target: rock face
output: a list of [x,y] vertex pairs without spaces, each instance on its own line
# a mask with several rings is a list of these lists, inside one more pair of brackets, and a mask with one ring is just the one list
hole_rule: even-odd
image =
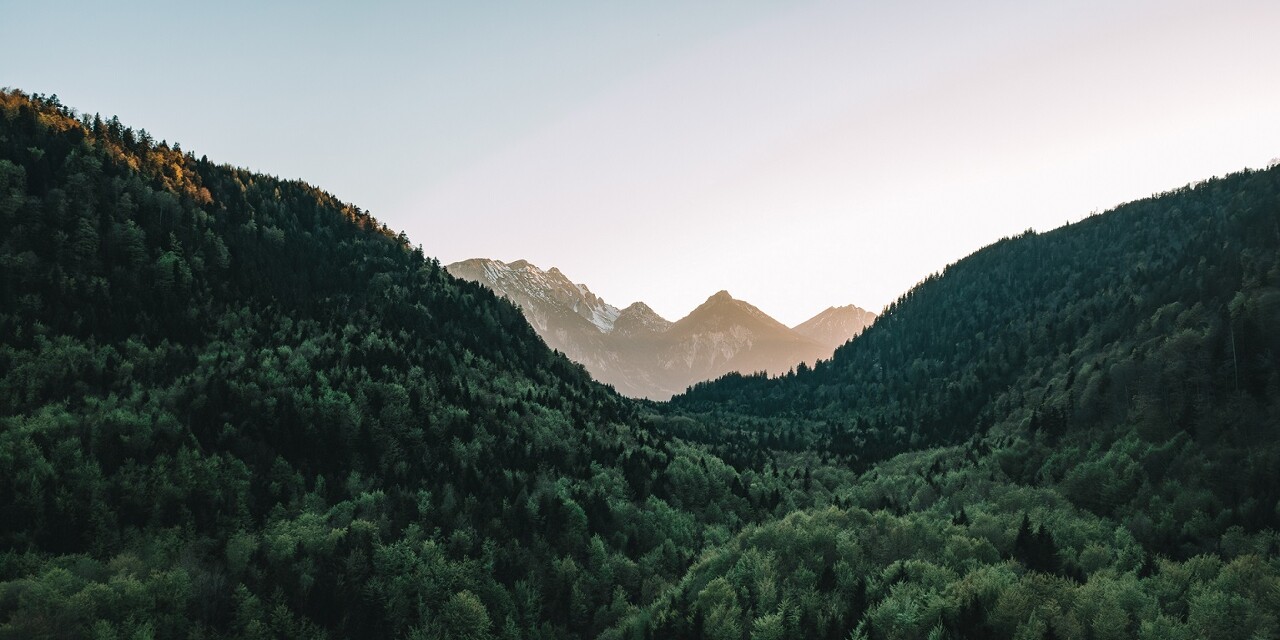
[[647,305],[642,302],[636,302],[621,311],[614,323],[613,333],[617,336],[640,337],[649,336],[663,333],[671,327],[672,323],[661,317]]
[[688,384],[717,377],[732,371],[746,372],[765,371],[773,375],[785,373],[801,362],[812,364],[817,360],[831,355],[832,350],[795,332],[747,302],[732,298],[727,291],[720,291],[672,326],[665,335],[668,345],[661,353],[659,365],[666,371],[688,373]]
[[872,324],[877,316],[873,313],[853,305],[847,305],[840,307],[829,307],[812,318],[794,327],[794,331],[833,350],[840,346]]
[[567,320],[570,315],[581,318],[603,333],[611,332],[620,313],[619,309],[606,303],[594,294],[584,285],[573,283],[555,267],[544,271],[522,259],[508,264],[496,260],[472,259],[448,265],[447,270],[457,277],[483,283],[520,305],[535,328],[541,329]]
[[735,371],[747,373],[765,371],[772,375],[784,374],[801,362],[811,363],[831,356],[835,347],[857,334],[876,316],[852,305],[829,309],[792,330],[745,301],[735,299],[726,291],[718,292],[675,324],[663,318],[641,301],[620,310],[599,298],[585,285],[574,283],[555,267],[545,271],[523,260],[508,263],[487,259],[471,259],[446,266],[452,275],[485,284],[521,307],[528,321],[549,345],[585,366],[596,379],[612,385],[623,395],[663,400],[685,390],[689,385]]

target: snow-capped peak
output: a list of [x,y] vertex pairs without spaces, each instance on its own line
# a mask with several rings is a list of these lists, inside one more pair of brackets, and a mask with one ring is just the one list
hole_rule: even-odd
[[472,259],[448,265],[446,269],[456,276],[481,282],[525,308],[532,320],[546,322],[548,314],[566,312],[582,317],[603,333],[610,333],[621,310],[599,298],[584,285],[574,283],[557,268],[553,267],[545,271],[523,259],[509,263],[488,259]]

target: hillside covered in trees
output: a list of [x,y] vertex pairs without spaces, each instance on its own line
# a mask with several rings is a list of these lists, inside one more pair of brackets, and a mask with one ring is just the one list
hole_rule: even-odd
[[[1248,171],[1155,196],[1053,231],[1001,240],[924,281],[891,305],[870,329],[815,367],[778,380],[732,374],[675,398],[655,425],[687,440],[702,443],[728,461],[751,460],[761,448],[792,452],[792,466],[864,469],[856,485],[835,489],[856,504],[930,522],[917,538],[901,541],[938,571],[936,588],[902,597],[900,613],[961,636],[979,612],[988,619],[978,638],[1019,633],[1027,637],[1274,637],[1280,605],[1275,593],[1280,509],[1280,166],[1263,171]],[[942,554],[951,536],[978,531],[995,523],[1030,574],[998,576],[995,566],[977,571]],[[1181,582],[1176,592],[1192,600],[1172,607],[1163,580],[1232,561],[1252,566],[1240,584],[1265,598],[1228,607],[1231,596]],[[821,541],[829,555],[850,522],[846,514],[810,512],[789,517],[829,531]],[[1036,619],[1017,606],[1017,615],[996,615],[1017,601],[996,584],[1013,579],[1022,605],[1037,601]],[[746,533],[738,544],[762,553],[782,551],[756,543]],[[967,582],[974,599],[957,598],[955,588]],[[1104,611],[1104,600],[1126,604]]]
[[1280,447],[1277,443],[1280,337],[1280,169],[1246,172],[1140,201],[1052,232],[1002,240],[920,284],[831,360],[777,380],[728,375],[663,405],[623,399],[541,342],[513,305],[459,279],[362,211],[306,184],[216,164],[111,119],[77,113],[51,97],[0,92],[0,637],[829,638],[1265,638],[1280,635]]

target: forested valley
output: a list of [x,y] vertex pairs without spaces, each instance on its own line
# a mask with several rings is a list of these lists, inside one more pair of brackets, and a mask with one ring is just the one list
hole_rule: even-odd
[[1280,167],[1245,171],[1136,201],[1055,230],[999,240],[913,287],[830,360],[779,378],[731,374],[661,404],[622,397],[542,342],[511,303],[449,274],[410,239],[316,187],[214,162],[112,119],[75,111],[52,96],[0,91],[0,638],[547,638],[1162,639],[1280,638]]

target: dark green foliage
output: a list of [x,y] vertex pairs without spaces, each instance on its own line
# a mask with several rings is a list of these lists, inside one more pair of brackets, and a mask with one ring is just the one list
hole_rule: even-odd
[[[882,510],[935,531],[960,530],[1032,573],[969,596],[969,589],[990,577],[981,567],[996,558],[961,562],[922,548],[906,554],[955,573],[942,580],[908,579],[900,597],[890,585],[900,579],[888,557],[879,562],[878,604],[863,622],[867,637],[911,637],[947,633],[955,637],[1228,637],[1275,633],[1280,600],[1253,597],[1254,585],[1279,585],[1280,452],[1280,167],[1217,179],[1128,205],[1058,230],[1000,241],[921,283],[828,362],[780,379],[731,375],[674,398],[657,429],[704,443],[740,468],[753,468],[787,450],[789,457],[867,469],[856,482],[836,490],[835,504]],[[1183,582],[1205,565],[1215,577],[1225,562],[1252,576],[1253,586]],[[1099,592],[1128,604],[1090,603]],[[1230,611],[1191,604],[1240,602]]]
[[1129,205],[1056,231],[1001,241],[920,284],[830,361],[777,380],[737,375],[698,387],[667,406],[624,400],[541,343],[515,307],[457,279],[363,212],[307,185],[208,162],[111,120],[79,115],[50,98],[0,91],[0,637],[823,638],[1273,638],[1280,629],[1280,405],[1280,169],[1241,173]]
[[458,636],[592,636],[681,576],[710,524],[736,530],[751,506],[724,489],[738,474],[696,451],[641,429],[635,405],[590,380],[581,367],[548,350],[514,307],[477,285],[456,280],[365,213],[307,185],[213,164],[100,118],[83,118],[50,100],[8,91],[0,99],[0,484],[0,635],[55,637],[101,634],[211,635]]
[[[892,305],[870,329],[813,369],[776,380],[735,375],[698,386],[670,403],[674,417],[659,423],[668,433],[705,442],[734,464],[755,464],[740,453],[743,446],[816,452],[859,468],[902,451],[959,443],[990,432],[1003,449],[1001,470],[1020,482],[1052,482],[1078,506],[1100,515],[1131,518],[1130,529],[1157,552],[1180,558],[1211,549],[1215,539],[1233,525],[1250,532],[1280,529],[1280,452],[1275,433],[1280,376],[1280,168],[1261,172],[1245,172],[1130,204],[1058,230],[1000,241],[930,278]],[[1204,512],[1208,520],[1189,529],[1176,520],[1190,516],[1188,509]],[[1175,516],[1166,505],[1195,500]]]
[[[745,435],[775,448],[814,447],[856,460],[877,460],[895,452],[966,440],[1016,411],[1049,438],[1060,437],[1074,425],[1123,420],[1138,401],[1152,404],[1147,432],[1152,440],[1195,426],[1204,406],[1228,404],[1239,390],[1255,403],[1271,399],[1280,343],[1276,333],[1259,329],[1276,324],[1276,249],[1280,242],[1277,170],[1237,174],[1134,203],[1051,232],[1002,240],[930,277],[890,306],[870,329],[815,368],[776,380],[735,374],[696,386],[670,404],[683,414],[694,412],[715,425],[749,432]],[[760,419],[761,415],[804,427],[797,434]],[[1026,391],[1011,404],[1002,403],[1011,387]]]
[[1024,515],[1015,539],[1012,552],[1013,557],[1030,570],[1046,573],[1057,573],[1060,568],[1057,549],[1051,534],[1043,527],[1038,526],[1033,529],[1028,516]]

